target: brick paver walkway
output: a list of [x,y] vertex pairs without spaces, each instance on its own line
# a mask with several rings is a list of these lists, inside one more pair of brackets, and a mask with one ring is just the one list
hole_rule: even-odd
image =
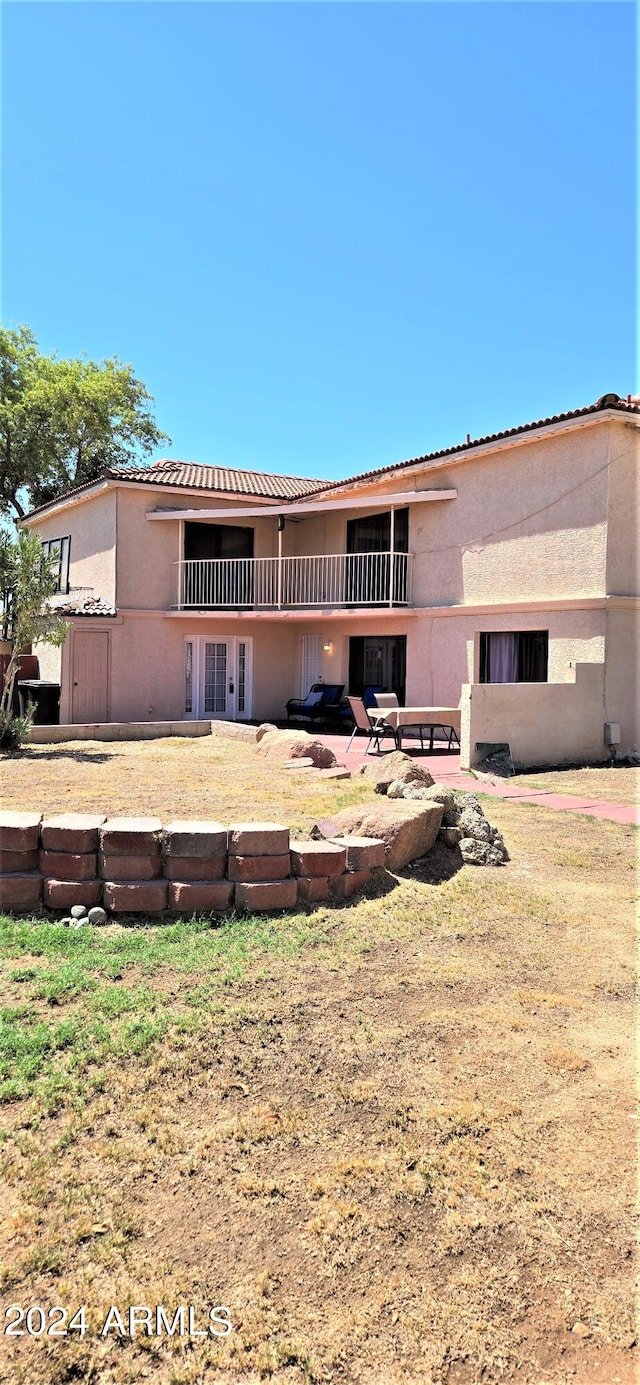
[[[519,786],[497,777],[493,780],[478,779],[460,768],[460,755],[451,753],[443,748],[430,754],[408,750],[432,775],[434,779],[457,789],[538,804],[556,810],[571,811],[621,823],[640,824],[640,807],[596,800],[592,798],[562,794]],[[318,738],[332,749],[338,761],[354,771],[365,761],[366,740],[364,736],[355,738],[351,750],[347,753],[348,737],[339,735],[323,735]],[[366,757],[367,761],[376,758],[371,755]]]

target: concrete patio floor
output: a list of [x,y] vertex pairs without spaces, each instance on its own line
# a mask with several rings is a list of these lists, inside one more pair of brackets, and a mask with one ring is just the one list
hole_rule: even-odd
[[[413,744],[404,744],[403,750],[429,771],[434,779],[455,789],[538,804],[559,811],[571,811],[602,819],[636,825],[640,825],[640,808],[591,798],[556,793],[546,790],[535,791],[528,787],[511,784],[508,779],[477,777],[460,767],[460,754],[448,751],[445,745],[435,746],[433,752],[423,752]],[[363,764],[379,758],[374,752],[366,756],[367,742],[365,735],[356,737],[348,752],[349,737],[342,735],[320,734],[317,738],[333,751],[339,763],[343,764],[353,772]],[[382,755],[390,752],[384,747]],[[389,740],[389,751],[393,748]]]

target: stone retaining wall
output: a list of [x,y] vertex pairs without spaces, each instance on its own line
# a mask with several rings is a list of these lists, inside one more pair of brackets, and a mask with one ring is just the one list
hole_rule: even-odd
[[291,840],[289,828],[275,823],[236,823],[226,827],[214,821],[175,821],[164,827],[158,818],[107,818],[103,815],[67,814],[47,818],[38,813],[0,812],[0,909],[24,912],[42,907],[66,911],[74,905],[101,906],[113,914],[182,914],[293,909],[300,903],[349,899],[367,883],[374,868],[385,865],[385,842],[355,835],[324,841]]
[[197,737],[210,735],[212,723],[208,720],[184,720],[182,721],[109,723],[40,725],[33,725],[27,738],[28,744],[40,744],[59,743],[77,740],[116,741],[127,740],[145,740],[169,737]]

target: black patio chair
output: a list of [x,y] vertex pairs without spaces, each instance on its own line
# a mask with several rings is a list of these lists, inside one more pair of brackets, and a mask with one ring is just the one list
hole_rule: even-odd
[[376,743],[377,753],[380,753],[380,742],[387,736],[391,736],[394,744],[394,750],[398,747],[397,734],[394,728],[382,718],[373,717],[365,705],[362,698],[349,696],[348,701],[355,723],[353,731],[347,747],[349,752],[352,742],[359,730],[368,735],[369,739],[365,754],[368,754],[372,741]]
[[340,702],[344,689],[344,685],[334,684],[314,683],[305,699],[289,699],[286,704],[287,721],[296,720],[322,721],[326,723],[337,716]]

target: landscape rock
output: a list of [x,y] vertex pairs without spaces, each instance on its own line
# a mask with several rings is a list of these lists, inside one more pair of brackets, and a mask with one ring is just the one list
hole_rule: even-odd
[[334,753],[320,741],[314,738],[308,733],[302,730],[288,730],[268,729],[256,745],[256,753],[281,762],[303,759],[311,760],[316,768],[329,768],[335,766],[337,762]]
[[262,723],[257,729],[255,735],[255,739],[258,744],[261,741],[267,733],[277,731],[278,728],[273,724],[269,723]]
[[442,836],[448,846],[458,845],[463,860],[466,864],[498,866],[509,860],[509,854],[500,831],[489,822],[478,799],[475,794],[465,794],[457,801],[454,807],[444,812]]
[[404,800],[386,800],[345,808],[330,818],[317,821],[312,831],[313,838],[339,839],[347,835],[356,834],[383,841],[385,845],[384,866],[391,871],[400,870],[410,862],[425,855],[435,844],[442,818],[442,806],[438,803],[411,802]]
[[451,789],[441,783],[435,782],[434,784],[425,788],[424,793],[425,799],[441,803],[445,813],[456,809],[456,798]]
[[88,919],[91,924],[95,926],[104,925],[107,921],[107,915],[105,910],[99,906],[91,908],[88,912]]
[[491,844],[487,842],[464,836],[459,842],[459,849],[464,863],[469,865],[492,866],[500,866],[505,862],[502,853]]
[[375,792],[386,795],[391,784],[398,781],[407,784],[428,787],[435,783],[430,772],[402,751],[392,751],[361,767],[360,772],[375,783]]
[[458,824],[462,830],[463,836],[471,838],[481,842],[491,843],[492,837],[492,829],[490,824],[484,816],[481,811],[465,807],[460,815]]
[[81,918],[87,914],[86,908],[82,905],[73,905],[70,910],[70,914],[71,918],[76,919]]

